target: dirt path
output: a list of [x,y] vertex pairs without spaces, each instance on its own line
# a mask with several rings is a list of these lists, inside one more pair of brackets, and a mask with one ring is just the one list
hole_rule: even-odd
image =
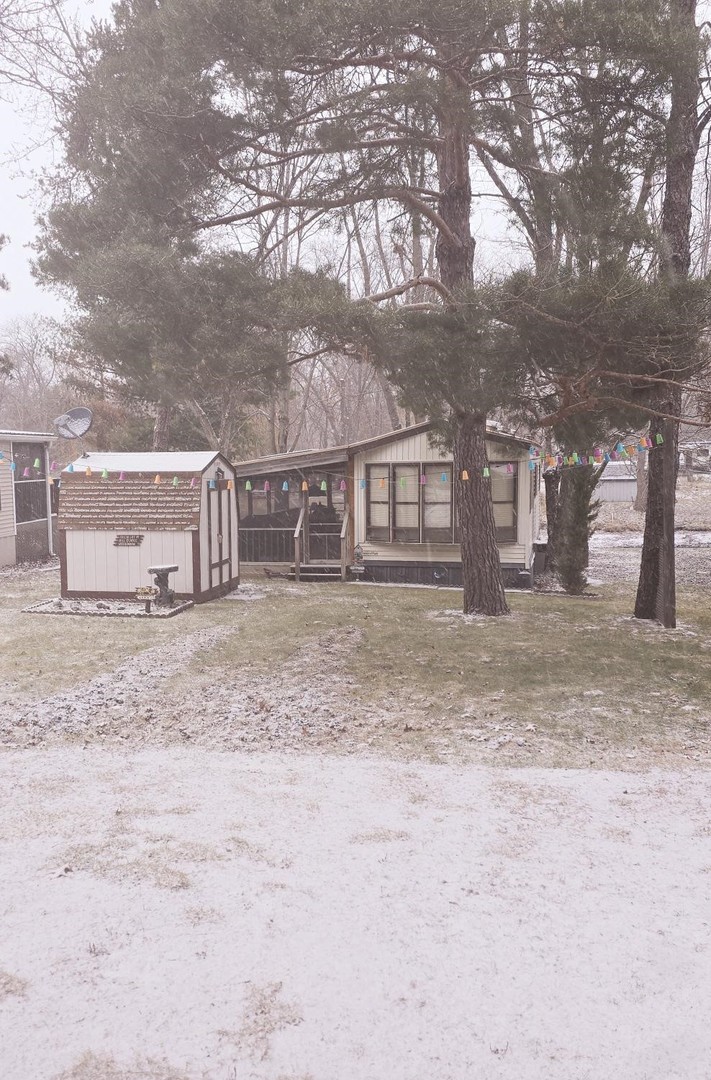
[[711,879],[710,774],[636,773],[490,770],[331,757],[227,754],[176,748],[125,753],[112,749],[51,748],[4,752],[1,764],[0,1029],[3,1080],[473,1080],[707,1080],[711,1072]]

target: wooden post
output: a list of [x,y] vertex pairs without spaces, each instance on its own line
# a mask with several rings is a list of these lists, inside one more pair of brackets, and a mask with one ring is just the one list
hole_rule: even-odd
[[308,565],[310,562],[310,546],[309,523],[309,490],[302,491],[304,516],[303,519],[303,562]]

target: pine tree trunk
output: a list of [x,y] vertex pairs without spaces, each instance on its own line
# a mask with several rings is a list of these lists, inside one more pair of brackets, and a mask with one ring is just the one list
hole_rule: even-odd
[[[680,63],[672,75],[670,116],[667,127],[667,153],[661,227],[663,240],[662,271],[671,281],[688,276],[691,261],[690,232],[694,167],[698,151],[700,132],[697,111],[700,86],[698,45],[699,35],[695,21],[697,0],[670,0],[671,17],[677,30],[697,46],[688,53],[686,63]],[[665,626],[675,626],[675,610],[671,599],[675,595],[674,538],[674,488],[668,474],[673,471],[676,478],[678,428],[677,424],[663,426],[668,435],[663,450],[654,450],[649,457],[648,497],[641,565],[634,613],[637,618],[654,619],[659,617]],[[662,404],[659,410],[678,417],[681,407],[681,390],[675,389]],[[656,443],[655,435],[662,432],[663,423],[655,421],[652,425],[652,439]],[[680,357],[680,368],[687,358]]]
[[[484,412],[466,411],[460,407],[454,418],[455,495],[459,512],[463,589],[463,609],[466,614],[475,613],[496,616],[508,613],[494,522],[490,480],[483,475],[487,466],[486,433],[486,416]],[[454,296],[472,284],[475,242],[471,234],[470,221],[472,197],[469,168],[469,148],[466,134],[461,125],[461,112],[456,104],[443,98],[440,116],[440,147],[438,151],[439,213],[446,228],[439,228],[436,245],[436,256],[441,280]],[[464,469],[470,476],[469,482],[460,480]],[[460,93],[450,86],[446,93]],[[477,390],[474,386],[473,397],[476,401]]]
[[555,572],[557,564],[557,554],[559,549],[560,515],[560,496],[561,474],[559,469],[549,469],[544,471],[545,500],[547,529],[547,536],[545,566],[546,572]]
[[656,448],[648,453],[647,478],[647,498],[644,534],[639,578],[634,613],[636,618],[654,620],[656,616],[660,576],[660,563],[663,529],[663,485],[664,463],[663,455],[656,446],[656,436],[661,433],[662,421],[655,418],[650,425],[650,437]]
[[154,422],[152,450],[155,452],[164,452],[169,450],[171,407],[165,404],[159,404],[156,411]]
[[[486,445],[486,416],[469,414],[458,418],[454,443],[454,469],[455,495],[459,509],[463,586],[463,609],[465,614],[483,614],[493,616],[508,614],[495,529],[490,481],[483,473],[488,464]],[[469,475],[469,480],[461,480],[464,470]]]

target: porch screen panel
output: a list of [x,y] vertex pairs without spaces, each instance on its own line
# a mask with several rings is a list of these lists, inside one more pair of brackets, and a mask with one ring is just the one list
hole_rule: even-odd
[[390,538],[390,469],[388,464],[374,464],[366,466],[366,536],[368,540],[389,542]]
[[[452,543],[453,539],[451,463],[429,463],[422,466],[425,479],[423,487],[423,506],[424,510],[423,537],[424,542],[443,543]],[[442,481],[442,475],[446,476],[445,482]]]
[[393,470],[394,496],[393,501],[394,511],[393,534],[395,541],[408,542],[420,542],[420,488],[419,475],[420,465],[394,465]]
[[517,463],[499,463],[490,465],[492,498],[497,542],[516,542],[517,536],[516,502],[517,496]]
[[[45,467],[45,449],[41,444],[12,443],[12,455],[16,467],[14,471],[15,515],[17,524],[46,519],[48,516],[48,503]],[[39,468],[34,467],[35,460],[39,462]]]

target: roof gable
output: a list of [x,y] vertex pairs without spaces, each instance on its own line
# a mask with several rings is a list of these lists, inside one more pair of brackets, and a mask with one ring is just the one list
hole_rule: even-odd
[[[157,473],[175,474],[184,473],[201,473],[220,455],[217,451],[120,453],[96,451],[84,453],[72,463],[74,471],[85,471],[88,466],[94,471],[123,472],[128,474],[145,472],[153,476]],[[62,471],[66,474],[68,466]]]

